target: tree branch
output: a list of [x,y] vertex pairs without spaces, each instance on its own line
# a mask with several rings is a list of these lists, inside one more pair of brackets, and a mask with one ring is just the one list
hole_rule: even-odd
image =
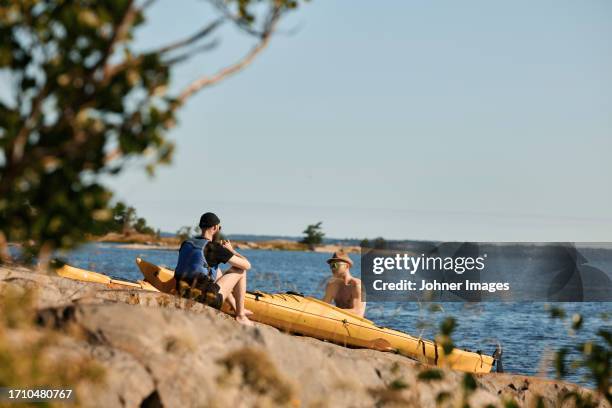
[[0,264],[5,263],[10,263],[12,260],[9,250],[8,245],[8,243],[6,239],[6,235],[1,230],[0,233]]
[[178,55],[164,61],[167,65],[174,65],[188,60],[195,55],[199,53],[209,51],[215,48],[218,44],[218,42],[213,40],[212,42],[204,44]]
[[28,139],[30,132],[35,124],[34,122],[38,121],[41,113],[42,104],[48,93],[49,88],[46,84],[39,92],[32,102],[32,105],[30,113],[27,118],[23,121],[23,125],[14,139],[7,148],[7,152],[11,152],[8,158],[11,164],[20,162],[23,156],[25,145]]
[[209,34],[217,28],[224,22],[224,18],[220,18],[203,27],[198,31],[188,37],[183,39],[159,48],[153,51],[155,53],[164,53],[186,46],[191,44],[195,42]]
[[103,57],[100,61],[99,65],[103,67],[104,75],[106,77],[111,67],[107,65],[107,61],[113,54],[115,46],[125,38],[137,15],[140,12],[154,2],[156,0],[149,0],[140,8],[136,8],[134,5],[134,0],[128,0],[128,8],[121,21],[114,29],[113,34],[106,50],[104,53]]
[[[136,66],[142,62],[144,56],[148,54],[160,54],[169,52],[189,45],[195,42],[209,34],[217,28],[224,22],[224,18],[219,18],[203,27],[198,31],[186,38],[156,49],[149,51],[143,53],[130,60],[125,61],[109,66],[105,68],[103,84],[105,83],[118,73],[130,65],[134,65]],[[196,52],[204,51],[210,49],[216,45],[216,41],[212,43],[198,48]],[[186,53],[177,58],[173,58],[170,63],[179,62],[187,59],[188,54]]]
[[183,105],[187,99],[204,88],[218,83],[230,76],[240,71],[250,64],[268,45],[277,22],[280,16],[280,9],[276,8],[272,13],[261,36],[260,42],[254,47],[240,60],[236,63],[222,69],[211,76],[204,76],[194,81],[182,90],[177,99],[177,107]]
[[258,30],[252,27],[250,23],[244,19],[239,16],[235,15],[229,10],[228,6],[225,1],[221,0],[211,0],[211,3],[224,15],[226,19],[233,21],[236,26],[247,33],[259,37],[263,37],[265,30]]

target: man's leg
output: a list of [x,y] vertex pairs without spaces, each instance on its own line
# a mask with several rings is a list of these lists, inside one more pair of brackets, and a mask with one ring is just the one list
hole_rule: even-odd
[[232,268],[225,272],[216,282],[220,288],[219,292],[225,300],[233,293],[235,300],[235,306],[236,320],[241,323],[246,324],[252,324],[246,316],[244,305],[244,301],[246,292],[246,272],[242,269]]
[[[241,295],[238,293],[246,293],[246,273],[243,273],[243,276],[234,287],[231,293],[224,299],[231,307],[234,312],[238,311],[237,310],[236,301],[236,297]],[[253,314],[249,309],[245,307],[244,309],[244,313],[247,317]],[[223,275],[219,274],[219,278]],[[244,288],[241,287],[244,286]]]
[[247,276],[245,272],[240,275],[242,276],[234,287],[232,293],[234,297],[235,301],[236,315],[240,309],[244,315],[250,315],[249,311],[244,307],[244,303],[246,292],[246,286],[247,288],[246,282]]

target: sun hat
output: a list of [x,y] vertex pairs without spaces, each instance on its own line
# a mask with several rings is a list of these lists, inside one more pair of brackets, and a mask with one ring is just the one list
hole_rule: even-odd
[[352,268],[353,264],[353,263],[348,254],[342,249],[338,251],[333,253],[331,258],[326,261],[328,264],[334,261],[340,261],[348,263]]

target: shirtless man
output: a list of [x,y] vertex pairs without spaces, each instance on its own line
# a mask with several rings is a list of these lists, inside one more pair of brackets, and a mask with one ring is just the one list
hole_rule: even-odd
[[330,303],[334,302],[337,307],[347,310],[363,318],[365,311],[366,303],[362,301],[362,297],[361,280],[352,276],[350,272],[350,267],[352,267],[353,263],[349,256],[341,250],[333,254],[331,258],[327,260],[332,272],[332,278],[328,281],[325,292],[324,301]]

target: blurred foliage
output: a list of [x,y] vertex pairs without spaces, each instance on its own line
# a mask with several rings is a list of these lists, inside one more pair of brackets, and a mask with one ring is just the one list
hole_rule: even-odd
[[222,384],[230,379],[232,372],[237,371],[240,375],[243,387],[255,394],[267,398],[254,405],[259,406],[298,406],[300,405],[296,388],[292,382],[282,376],[274,364],[263,351],[245,346],[244,348],[232,351],[216,362],[226,369],[217,379],[217,383]]
[[442,371],[438,369],[432,369],[434,368],[426,370],[420,372],[417,377],[419,380],[426,381],[435,381],[443,379],[444,376]]
[[446,317],[440,324],[440,329],[439,334],[435,337],[436,341],[443,349],[444,354],[449,355],[455,347],[454,343],[452,339],[452,334],[456,326],[456,322],[455,318],[451,317]]
[[[37,314],[35,308],[36,294],[31,290],[19,290],[7,285],[0,297],[0,364],[0,387],[31,389],[43,386],[50,388],[65,388],[69,384],[71,389],[78,389],[81,384],[87,384],[95,386],[102,386],[105,379],[105,370],[101,365],[89,357],[67,355],[62,352],[58,353],[57,348],[62,346],[62,334],[57,331],[37,325]],[[66,406],[62,401],[31,404],[38,406]],[[78,392],[76,398],[77,406],[80,405]],[[1,401],[0,406],[14,406],[15,404],[4,405]]]
[[[113,228],[114,216],[108,206],[112,193],[100,183],[100,176],[118,175],[133,158],[144,158],[146,170],[152,174],[156,165],[170,162],[174,146],[165,136],[175,123],[177,112],[183,105],[185,99],[166,95],[174,66],[207,47],[193,48],[223,21],[228,21],[261,39],[281,14],[298,6],[295,0],[247,0],[211,1],[220,15],[219,20],[182,41],[141,53],[134,49],[134,31],[145,23],[144,9],[151,1],[115,0],[30,0],[14,1],[0,0],[0,69],[4,92],[0,98],[0,246],[6,241],[24,242],[26,252],[32,254],[57,248],[72,248],[88,234]],[[148,231],[143,219],[128,222],[133,228]]]
[[443,404],[448,401],[451,397],[451,395],[450,393],[445,391],[440,391],[436,396],[436,405],[439,406]]
[[409,386],[402,378],[397,378],[395,379],[389,383],[389,388],[395,390],[402,390],[410,387]]
[[[591,381],[595,384],[597,392],[605,398],[608,402],[612,404],[612,396],[610,379],[612,375],[611,367],[612,349],[612,332],[605,325],[596,332],[596,339],[591,341],[580,341],[570,347],[563,347],[555,352],[554,365],[557,378],[562,379],[568,375],[571,371],[580,368],[586,369],[586,379]],[[597,406],[590,396],[585,397],[575,392],[567,394],[566,398],[573,400],[576,406],[586,407]],[[584,317],[579,314],[574,314],[569,323],[569,334],[579,333],[584,323]],[[551,318],[565,319],[566,315],[565,311],[556,305],[551,310]],[[571,348],[578,353],[578,357],[572,357],[570,353]]]
[[413,406],[410,400],[406,397],[406,393],[404,392],[408,387],[404,387],[398,388],[392,385],[394,381],[389,384],[384,386],[372,387],[368,388],[368,393],[374,400],[374,406],[377,407],[388,407],[386,406],[395,407],[395,406],[404,407]]
[[[453,317],[449,316],[440,321],[439,332],[435,337],[437,345],[442,346],[444,355],[448,356],[452,353],[455,346],[452,336],[457,326],[457,320]],[[476,391],[478,384],[473,374],[469,373],[464,373],[461,381],[460,394],[460,402],[458,406],[465,408],[470,408],[469,400],[470,396]],[[417,379],[428,381],[443,379],[443,371],[436,369],[430,369],[420,373]],[[437,395],[436,400],[438,404],[441,404],[452,397],[450,393],[442,392]],[[434,308],[435,313],[439,308]]]
[[322,243],[325,235],[322,230],[322,222],[317,222],[319,223],[308,225],[307,228],[302,233],[306,235],[301,241],[301,243],[309,245],[317,245]]
[[549,311],[550,313],[550,317],[554,319],[564,319],[566,316],[565,310],[557,306],[552,306]]
[[504,400],[503,407],[506,408],[520,408],[518,403],[512,399],[510,399],[505,401]]
[[477,384],[473,374],[469,373],[465,373],[462,380],[462,388],[470,393],[476,390],[477,386]]
[[[569,362],[571,348],[565,346],[556,352],[555,367],[558,379],[563,379],[573,369],[582,367],[587,369],[587,381],[592,382],[596,385],[596,393],[564,387],[558,392],[556,401],[548,399],[534,392],[533,399],[529,405],[537,408],[551,406],[563,406],[581,408],[592,408],[602,406],[602,398],[610,402],[610,361],[612,341],[612,334],[605,326],[597,331],[598,340],[579,343],[572,347],[580,353],[580,357]],[[438,390],[435,399],[437,406],[448,406],[469,408],[472,397],[482,385],[478,376],[471,373],[462,373],[460,382],[451,390]],[[385,388],[370,389],[370,394],[376,399],[377,405],[394,404],[401,406],[409,406],[408,394],[402,393],[402,389],[395,389],[389,385]],[[454,347],[452,336],[457,326],[457,320],[452,317],[446,317],[440,323],[436,343],[443,347],[445,355],[451,353]],[[445,376],[445,370],[428,367],[421,370],[416,377],[422,386],[434,387],[450,377]],[[519,395],[504,393],[499,389],[497,402],[484,405],[489,407],[517,408],[528,404],[516,402]],[[579,314],[573,314],[567,323],[570,334],[579,332],[584,325],[584,317]],[[564,309],[556,305],[547,309],[551,318],[564,322],[568,315]],[[605,321],[609,320],[609,315],[605,313],[600,316]],[[399,372],[399,367],[392,367],[391,372],[395,374]],[[429,312],[437,313],[442,308],[434,307]],[[522,387],[519,391],[514,386],[513,391],[524,392]],[[417,392],[423,392],[422,388],[416,387]]]

